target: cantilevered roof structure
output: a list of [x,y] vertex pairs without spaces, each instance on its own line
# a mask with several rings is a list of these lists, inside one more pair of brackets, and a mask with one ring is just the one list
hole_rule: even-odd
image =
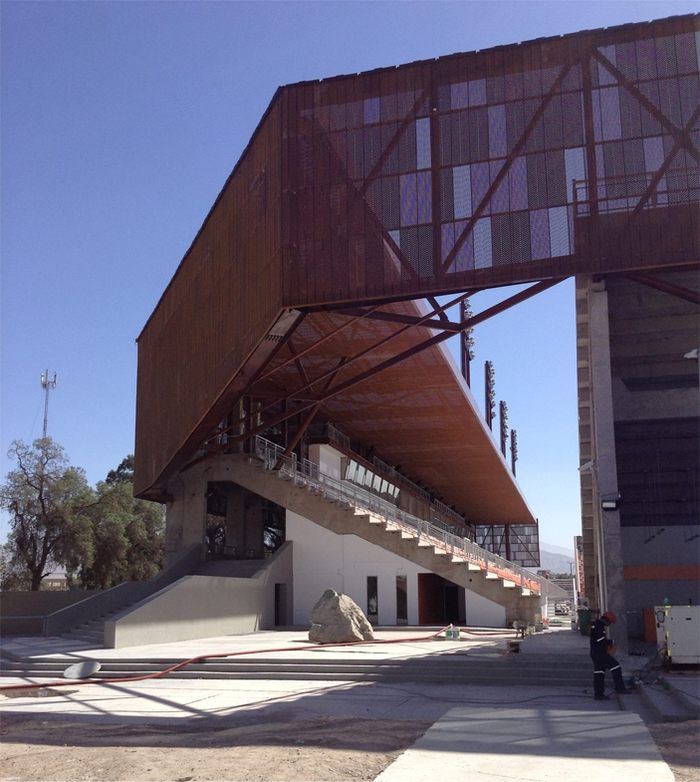
[[[443,345],[448,336],[464,335],[480,321],[577,273],[619,273],[658,287],[655,270],[692,267],[698,264],[698,19],[697,15],[584,32],[280,88],[139,338],[135,483],[138,496],[164,500],[169,479],[203,454],[240,447],[250,436],[294,423],[288,439],[290,449],[315,415],[326,417],[441,496],[474,524],[530,523],[534,519],[491,432]],[[530,286],[491,311],[450,320],[447,311],[478,290],[518,283]]]

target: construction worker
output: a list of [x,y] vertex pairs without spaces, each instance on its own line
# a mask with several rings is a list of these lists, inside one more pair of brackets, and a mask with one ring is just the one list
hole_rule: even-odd
[[613,641],[607,637],[607,627],[616,621],[616,614],[611,611],[606,611],[600,618],[593,623],[590,634],[590,655],[593,661],[594,669],[594,696],[596,700],[605,699],[605,670],[611,670],[616,693],[627,693],[624,683],[620,664],[610,653],[613,646]]

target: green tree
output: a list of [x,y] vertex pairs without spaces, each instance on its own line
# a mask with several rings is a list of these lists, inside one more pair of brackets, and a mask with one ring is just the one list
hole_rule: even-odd
[[92,514],[93,524],[94,556],[90,565],[82,568],[79,575],[81,585],[88,588],[107,588],[128,580],[147,580],[158,573],[162,565],[164,545],[164,514],[161,505],[133,498],[133,455],[125,458],[115,470],[111,470],[104,481],[98,483],[96,489],[98,501]]
[[134,465],[134,456],[130,454],[122,460],[122,461],[115,470],[110,470],[104,482],[110,485],[120,484],[121,483],[133,485]]
[[10,513],[10,532],[8,540],[13,552],[12,563],[22,563],[29,575],[31,591],[39,590],[43,579],[59,565],[64,565],[69,572],[82,564],[90,564],[93,555],[90,511],[94,507],[95,497],[86,480],[83,470],[70,466],[62,447],[49,437],[37,439],[31,446],[16,440],[9,449],[8,456],[16,461],[17,467],[9,473],[0,488],[0,507]]
[[28,591],[30,586],[31,581],[29,572],[23,562],[17,558],[16,552],[12,543],[8,542],[0,546],[0,591]]

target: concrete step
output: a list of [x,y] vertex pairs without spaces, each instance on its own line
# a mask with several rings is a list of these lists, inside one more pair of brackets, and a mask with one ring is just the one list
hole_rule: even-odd
[[74,627],[60,635],[61,637],[72,640],[80,641],[90,645],[102,647],[104,643],[104,635],[105,621],[119,612],[114,612]]
[[92,645],[101,646],[104,642],[104,631],[100,632],[96,631],[83,631],[76,629],[63,634],[61,637],[71,640],[80,641]]
[[[432,683],[508,686],[559,686],[586,689],[592,685],[589,665],[543,665],[541,661],[514,660],[510,657],[490,660],[445,654],[417,660],[368,661],[326,660],[292,660],[218,659],[193,663],[168,675],[175,678],[303,680],[389,681],[412,681]],[[36,658],[4,663],[1,674],[5,676],[60,678],[67,667],[75,662],[74,658]],[[134,659],[112,660],[103,659],[101,669],[93,678],[115,678],[160,672],[182,661]]]
[[680,693],[665,681],[662,679],[658,682],[650,684],[641,683],[637,685],[643,701],[657,719],[663,722],[680,722],[698,718],[698,705],[693,703],[685,693]]
[[83,641],[86,643],[91,643],[95,642],[101,646],[104,642],[105,619],[95,619],[94,621],[79,625],[64,633],[60,633],[62,638],[69,638],[75,641]]

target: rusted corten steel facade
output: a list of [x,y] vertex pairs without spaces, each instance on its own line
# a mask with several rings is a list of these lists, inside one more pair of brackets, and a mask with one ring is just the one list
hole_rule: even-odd
[[[686,18],[557,38],[286,88],[280,96],[285,130],[285,246],[284,303],[293,306],[395,295],[420,295],[575,274],[698,260],[696,209],[687,205],[688,173],[697,167],[698,153],[693,141],[698,106],[697,57],[694,35],[698,18]],[[662,173],[651,192],[668,189],[679,203],[672,216],[684,229],[681,241],[669,243],[664,227],[668,213],[648,226],[640,219],[611,246],[620,231],[611,214],[637,206],[651,182],[644,173]],[[594,237],[577,235],[573,180],[602,180],[596,197],[602,202]],[[578,198],[589,202],[587,190],[578,186]]]
[[267,331],[280,309],[282,256],[281,235],[281,178],[280,111],[273,103],[259,127],[254,138],[220,194],[209,215],[138,339],[138,370],[136,460],[136,486],[141,492],[150,486],[178,450],[199,446],[187,440]]
[[[443,484],[462,505],[493,523],[532,521],[532,516],[471,405],[456,413],[466,396],[437,343],[450,331],[457,334],[466,324],[440,324],[445,317],[432,296],[541,280],[534,292],[575,273],[623,273],[698,264],[698,16],[690,16],[576,34],[281,88],[139,339],[136,463],[136,491],[143,496],[162,497],[167,478],[191,459],[244,395],[297,405],[299,417],[317,412],[339,420],[359,439],[370,433],[391,459],[415,445],[409,465],[415,476]],[[415,377],[436,378],[436,395],[422,415],[415,415]],[[366,344],[377,344],[400,330],[403,316],[406,330],[381,347],[342,366]],[[422,320],[426,312],[407,300],[426,298],[434,309],[429,329]],[[497,494],[507,511],[476,497],[479,480],[484,494]],[[435,447],[415,447],[417,439],[444,437]],[[384,375],[368,374],[387,361]],[[436,339],[418,354],[416,344]],[[241,424],[229,425],[228,434],[239,432]]]

